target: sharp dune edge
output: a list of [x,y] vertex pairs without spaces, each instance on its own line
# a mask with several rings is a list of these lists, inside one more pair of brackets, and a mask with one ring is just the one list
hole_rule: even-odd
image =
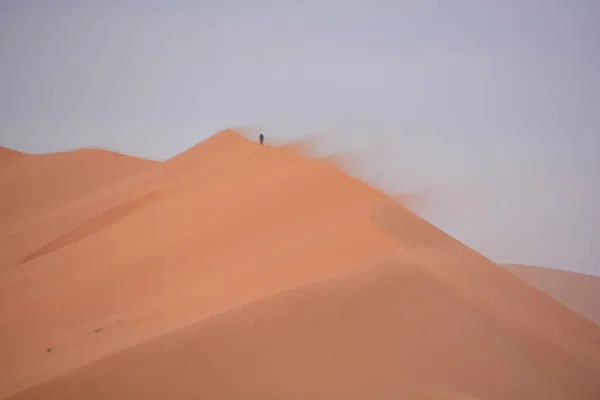
[[371,187],[342,173],[326,160],[309,159],[293,151],[256,144],[227,129],[163,163],[94,150],[33,156],[3,149],[0,153],[0,181],[3,223],[0,229],[0,396],[13,399],[200,398],[225,399],[271,398],[550,399],[600,399],[600,327],[546,292],[468,248]]

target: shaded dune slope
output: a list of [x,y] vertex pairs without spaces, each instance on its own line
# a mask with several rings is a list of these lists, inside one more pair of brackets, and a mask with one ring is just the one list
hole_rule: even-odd
[[600,277],[568,271],[525,265],[503,264],[503,266],[520,278],[528,282],[556,299],[564,304],[568,307],[600,326]]
[[551,298],[544,292],[518,278],[510,272],[489,260],[452,237],[429,224],[421,218],[388,200],[374,206],[372,213],[373,223],[397,243],[399,247],[417,259],[422,268],[428,269],[434,275],[444,279],[447,283],[456,287],[461,295],[472,300],[487,313],[501,317],[506,329],[512,330],[530,338],[532,347],[540,345],[535,339],[537,335],[549,337],[556,346],[564,346],[587,363],[600,366],[600,332],[594,324],[578,315],[561,303]]
[[91,236],[112,225],[150,202],[164,192],[163,190],[158,190],[143,194],[136,198],[126,201],[119,205],[91,218],[68,232],[58,237],[34,252],[24,259],[23,262],[27,262],[51,252],[67,246],[85,238]]
[[[597,372],[564,354],[565,375],[534,365],[528,343],[498,329],[498,321],[477,309],[474,304],[461,300],[452,288],[419,267],[405,267],[392,262],[353,270],[345,276],[306,286],[255,302],[106,358],[47,383],[21,393],[12,399],[59,398],[200,398],[244,399],[249,398],[335,398],[356,399],[373,398],[390,399],[408,395],[412,398],[549,399],[596,399],[600,392],[596,382]],[[560,356],[554,353],[542,353],[549,363]]]
[[11,166],[15,162],[26,156],[26,154],[15,150],[0,146],[0,174],[5,174],[6,172]]
[[[385,398],[405,394],[437,398],[593,398],[599,394],[600,328],[366,185],[347,176],[326,161],[307,159],[295,153],[253,143],[227,130],[162,163],[155,163],[72,204],[55,220],[46,220],[28,233],[38,232],[37,244],[20,265],[0,271],[0,319],[6,327],[0,345],[0,395],[22,392],[17,398],[173,397],[210,396],[214,398],[321,396],[364,398],[366,393]],[[382,268],[376,260],[388,260]],[[100,334],[88,334],[100,326]],[[358,265],[373,265],[355,270]]]

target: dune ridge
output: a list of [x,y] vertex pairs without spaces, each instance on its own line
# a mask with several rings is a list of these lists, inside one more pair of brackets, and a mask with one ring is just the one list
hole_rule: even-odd
[[[103,153],[69,158],[59,154],[46,156],[45,168],[66,173],[54,178],[50,172],[12,175],[2,191],[38,184],[40,193],[66,180],[71,170],[75,181],[84,176],[86,184],[73,184],[55,206],[10,204],[28,218],[27,224],[0,236],[0,319],[5,327],[0,347],[0,394],[12,398],[150,398],[207,396],[214,398],[348,398],[412,396],[416,398],[599,398],[600,329],[590,321],[438,229],[372,187],[343,173],[328,160],[307,158],[291,147],[261,146],[227,129],[166,161],[151,162]],[[96,185],[91,184],[96,170],[122,171],[107,175]],[[77,168],[82,162],[95,168]],[[22,167],[26,172],[40,167]]]

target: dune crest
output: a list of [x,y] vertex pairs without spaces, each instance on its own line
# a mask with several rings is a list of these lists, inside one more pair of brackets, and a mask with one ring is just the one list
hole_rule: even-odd
[[[7,217],[12,209],[18,216],[0,235],[0,320],[6,328],[0,346],[0,394],[17,398],[160,398],[178,396],[184,398],[366,398],[533,398],[599,398],[600,328],[556,300],[436,228],[380,192],[340,171],[331,160],[306,157],[293,145],[264,147],[232,130],[224,130],[161,163],[93,151],[26,157],[17,171],[6,176]],[[16,190],[37,191],[43,199],[56,187],[64,188],[51,202],[19,202]]]

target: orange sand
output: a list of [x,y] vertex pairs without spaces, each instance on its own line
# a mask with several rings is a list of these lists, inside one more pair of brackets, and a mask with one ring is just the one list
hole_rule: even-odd
[[568,271],[524,265],[504,264],[503,266],[522,279],[537,287],[578,313],[600,326],[600,277]]
[[311,160],[287,150],[260,145],[225,130],[170,160],[158,163],[101,151],[84,151],[36,156],[0,151],[0,180],[3,224],[0,233],[0,319],[3,328],[0,343],[0,396],[12,398],[213,398],[217,399],[308,398],[569,399],[599,399],[600,391],[600,328],[564,305],[435,228],[374,189],[340,172],[329,161]]

